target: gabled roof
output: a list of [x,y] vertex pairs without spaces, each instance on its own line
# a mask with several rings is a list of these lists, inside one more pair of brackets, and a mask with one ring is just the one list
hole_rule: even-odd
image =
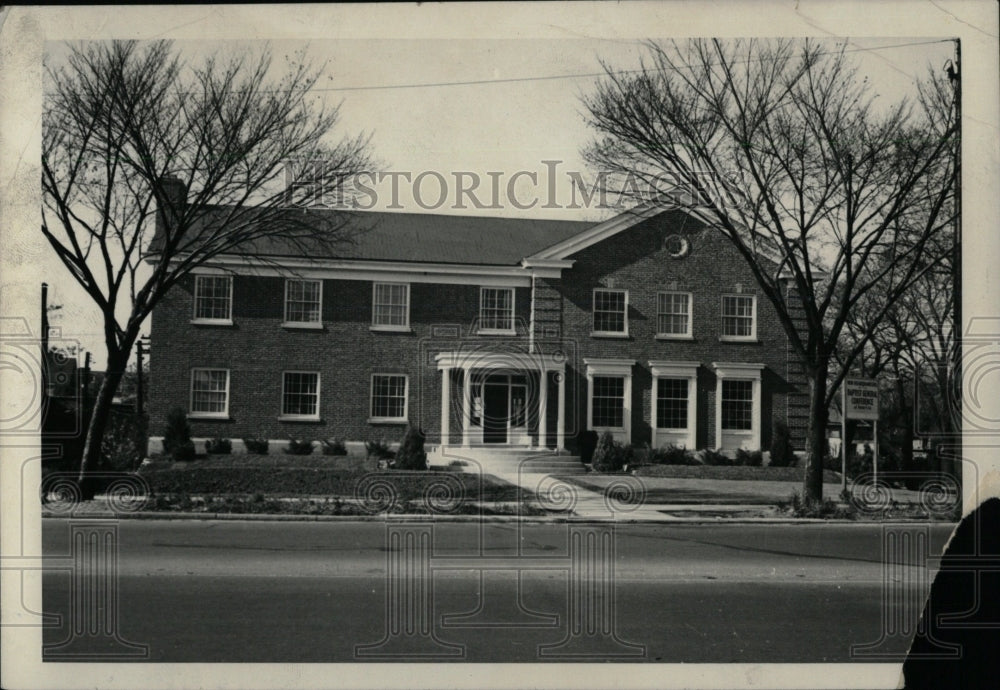
[[[359,230],[353,243],[340,243],[323,255],[311,258],[490,265],[518,265],[523,258],[593,227],[593,222],[412,213],[350,211],[348,222]],[[301,257],[304,253],[295,243],[276,238],[268,238],[245,245],[238,254],[252,254],[273,257]],[[205,225],[209,224],[213,214],[220,214],[228,210],[222,207],[206,212]],[[307,214],[337,213],[333,211],[310,209]],[[153,253],[161,240],[158,232],[151,247]]]

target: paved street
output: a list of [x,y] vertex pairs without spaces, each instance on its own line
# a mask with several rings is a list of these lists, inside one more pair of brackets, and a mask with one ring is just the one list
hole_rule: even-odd
[[[385,522],[339,522],[159,521],[105,522],[118,530],[117,614],[113,627],[121,640],[148,645],[148,659],[155,661],[304,662],[413,659],[418,654],[442,654],[425,660],[488,661],[601,661],[609,659],[674,662],[813,662],[850,660],[850,645],[879,641],[883,615],[883,527],[872,524],[787,525],[765,524],[659,524],[611,525],[438,523],[431,527],[396,525],[390,543]],[[931,575],[912,565],[912,548],[905,562],[896,557],[890,573],[901,608],[889,611],[909,625],[916,621]],[[69,571],[52,571],[44,577],[44,611],[63,615],[64,625],[45,631],[46,645],[68,638],[71,618]],[[72,520],[47,520],[42,529],[46,556],[69,555]],[[913,535],[929,531],[931,554],[940,554],[952,526],[938,523],[894,527]],[[580,544],[610,548],[609,530],[614,530],[614,583],[602,590],[606,549],[581,558]],[[71,650],[122,650],[107,637],[82,640]],[[908,635],[887,641],[881,651],[906,652]],[[358,645],[380,643],[392,627],[402,632],[387,645],[358,650]],[[387,603],[387,572],[397,573],[388,600],[406,602],[391,612]],[[617,636],[599,634],[602,627],[613,626]],[[433,610],[425,620],[418,611]]]

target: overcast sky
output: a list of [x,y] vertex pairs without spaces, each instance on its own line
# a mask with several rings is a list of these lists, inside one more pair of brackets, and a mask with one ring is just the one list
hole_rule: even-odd
[[[339,134],[370,133],[373,152],[385,170],[409,172],[414,179],[423,172],[442,174],[449,185],[445,200],[432,212],[600,220],[611,213],[597,209],[569,208],[572,191],[567,172],[588,173],[579,151],[592,138],[581,111],[580,96],[592,90],[601,57],[617,69],[636,69],[643,48],[637,41],[566,39],[472,40],[350,40],[270,43],[278,67],[285,56],[305,47],[311,60],[327,66],[316,95],[331,104],[342,102]],[[939,70],[954,53],[954,43],[941,38],[885,38],[847,39],[848,49],[883,100],[893,101],[914,90],[914,80],[925,75],[929,65]],[[53,324],[79,337],[94,354],[97,369],[104,367],[104,350],[92,305],[53,257],[49,259],[51,300],[66,307]],[[483,181],[477,196],[489,206],[492,202],[488,173],[499,176],[502,192],[517,171],[535,172],[537,185],[522,174],[517,189],[522,204],[537,196],[539,202],[531,209],[516,209],[501,198],[500,208],[455,209],[455,171],[477,173]],[[225,55],[260,43],[230,41],[176,41],[176,48],[194,65],[213,52]],[[438,205],[440,185],[427,175],[421,187],[425,207]],[[413,185],[400,180],[399,210],[422,212],[411,195]],[[390,205],[389,181],[382,182],[376,209]],[[58,61],[65,49],[60,43],[47,44],[49,59]],[[554,182],[557,203],[565,208],[542,208]]]

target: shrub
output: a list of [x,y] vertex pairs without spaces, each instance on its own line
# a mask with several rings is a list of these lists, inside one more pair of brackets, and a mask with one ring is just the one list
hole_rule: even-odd
[[269,443],[267,439],[259,438],[244,438],[243,442],[246,448],[248,454],[268,455]]
[[750,451],[741,448],[736,451],[735,462],[736,465],[759,467],[763,465],[763,455],[760,450]]
[[629,461],[632,454],[631,447],[626,447],[615,440],[610,432],[605,432],[600,437],[593,454],[592,465],[594,470],[600,472],[616,472],[621,470]]
[[174,407],[168,414],[166,427],[163,442],[164,452],[176,461],[192,460],[196,455],[194,445],[191,439],[191,431],[185,411],[179,407]]
[[322,441],[322,451],[324,455],[331,456],[344,456],[348,454],[346,446],[342,439],[326,439]]
[[231,453],[232,449],[232,445],[231,440],[224,438],[207,439],[205,443],[206,452],[209,454],[227,455]]
[[769,466],[778,467],[787,467],[796,466],[798,460],[793,450],[791,443],[791,436],[789,428],[783,420],[775,419],[773,423],[773,427],[772,440],[770,450],[770,459]]
[[[112,414],[101,442],[101,456],[103,465],[111,470],[124,471],[136,470],[142,461],[145,454],[146,442],[146,417],[132,414]],[[194,448],[191,443],[192,456]]]
[[669,445],[653,450],[650,455],[650,462],[656,464],[679,465],[694,465],[699,464],[693,454],[685,448],[674,444]]
[[426,453],[424,449],[425,435],[422,430],[414,427],[409,427],[396,454],[395,468],[406,470],[427,470]]
[[584,464],[588,464],[592,463],[595,450],[598,444],[599,437],[596,431],[590,430],[580,431],[577,437],[577,444],[581,460]]
[[734,460],[718,450],[710,449],[706,449],[702,451],[702,460],[705,465],[722,466],[730,466],[734,464]]
[[289,443],[285,448],[287,453],[293,455],[311,455],[313,452],[313,442],[310,440],[302,440],[290,438]]
[[376,441],[366,441],[365,444],[368,459],[374,458],[380,460],[385,460],[394,458],[395,454],[389,447],[387,443],[383,440]]

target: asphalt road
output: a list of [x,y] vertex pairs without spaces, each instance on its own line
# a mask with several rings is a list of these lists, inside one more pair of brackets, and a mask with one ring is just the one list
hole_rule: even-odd
[[[43,520],[44,553],[67,569],[47,571],[43,579],[44,609],[62,616],[62,624],[45,630],[46,659],[185,662],[487,661],[825,662],[902,660],[933,575],[919,564],[919,535],[927,534],[929,554],[940,555],[952,527],[944,523],[885,528],[876,524],[645,524],[608,526],[567,524],[455,523],[398,529],[379,522],[125,521],[103,523],[111,537],[102,554],[117,557],[117,569],[97,568],[108,577],[73,576],[70,536],[75,520]],[[880,658],[852,656],[852,645],[879,642]]]

